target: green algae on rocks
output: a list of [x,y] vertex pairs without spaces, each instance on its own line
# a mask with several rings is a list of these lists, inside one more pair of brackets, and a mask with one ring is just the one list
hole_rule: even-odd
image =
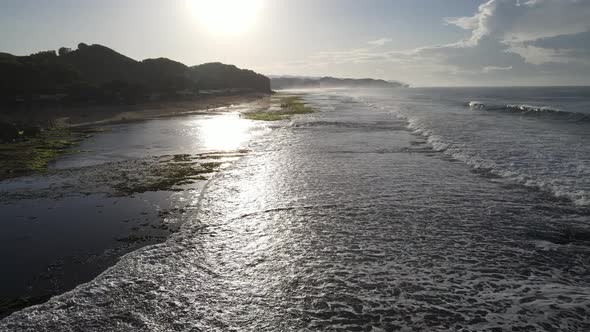
[[[316,109],[306,105],[300,96],[280,96],[276,97],[271,97],[269,108],[246,113],[244,113],[244,117],[251,120],[270,121],[276,121],[285,119],[289,119],[292,115],[314,113]],[[278,103],[279,107],[272,107],[277,105]],[[273,108],[279,108],[274,111]]]
[[228,161],[244,155],[244,153],[236,152],[226,154],[222,153],[217,153],[193,155],[183,154],[159,157],[157,162],[151,162],[144,161],[146,167],[143,167],[143,171],[139,172],[137,168],[122,169],[117,177],[111,179],[111,185],[116,191],[115,195],[120,196],[124,196],[152,191],[180,191],[184,190],[182,186],[193,184],[197,181],[202,181],[207,180],[209,176],[213,174],[223,166],[226,162],[209,161],[224,158]]
[[49,163],[60,155],[75,152],[74,147],[78,146],[81,141],[91,136],[95,133],[104,131],[103,129],[93,128],[54,128],[41,131],[35,135],[30,137],[24,136],[15,142],[5,143],[0,143],[0,180],[36,173],[41,173],[46,171]]

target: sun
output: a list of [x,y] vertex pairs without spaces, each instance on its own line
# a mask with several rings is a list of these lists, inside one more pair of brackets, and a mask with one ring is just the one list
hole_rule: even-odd
[[247,31],[255,22],[262,6],[262,0],[188,0],[189,6],[192,12],[198,20],[200,24],[215,33],[219,32],[223,33],[234,34]]

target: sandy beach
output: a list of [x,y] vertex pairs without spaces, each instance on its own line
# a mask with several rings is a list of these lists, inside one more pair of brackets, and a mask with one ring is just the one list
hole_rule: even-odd
[[6,112],[0,112],[0,121],[7,122],[16,122],[41,125],[40,126],[74,127],[98,125],[129,121],[139,120],[157,117],[181,115],[186,114],[208,112],[214,113],[222,111],[224,107],[233,105],[258,101],[269,95],[260,93],[252,93],[235,95],[202,97],[196,100],[151,102],[134,105],[91,105],[64,107],[39,107],[29,110],[10,110]]

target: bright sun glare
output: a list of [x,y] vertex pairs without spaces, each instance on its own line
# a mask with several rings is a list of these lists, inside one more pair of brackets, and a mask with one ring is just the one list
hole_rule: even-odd
[[234,33],[238,33],[243,32],[249,28],[256,20],[259,12],[262,6],[262,0],[188,0],[193,13],[202,25],[213,32]]
[[238,114],[230,113],[231,114],[219,115],[207,120],[203,125],[201,134],[204,140],[204,144],[208,149],[216,151],[229,151],[239,149],[250,137],[251,122],[240,119]]

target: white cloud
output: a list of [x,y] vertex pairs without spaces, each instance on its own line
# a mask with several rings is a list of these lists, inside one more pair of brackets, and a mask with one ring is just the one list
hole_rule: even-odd
[[510,24],[511,28],[504,33],[504,39],[509,42],[523,42],[564,35],[574,34],[590,30],[590,1],[584,0],[537,0],[535,1],[529,1],[521,7],[524,9],[522,13],[515,21]]
[[463,29],[472,31],[471,41],[476,42],[482,38],[488,36],[506,41],[516,41],[521,42],[562,35],[579,33],[590,30],[590,1],[586,0],[531,0],[523,3],[518,0],[490,0],[479,6],[478,11],[472,16],[464,17],[446,18],[445,22]]
[[380,39],[369,41],[368,40],[368,44],[376,46],[382,46],[392,41],[392,39],[388,38],[380,38]]
[[483,38],[490,38],[500,41],[505,45],[508,51],[519,55],[528,63],[537,65],[547,63],[564,63],[571,62],[576,60],[567,49],[554,49],[537,47],[530,45],[539,39],[565,36],[590,31],[590,0],[531,0],[524,2],[517,0],[490,0],[478,7],[478,12],[471,16],[445,19],[446,23],[468,30],[472,33],[469,39],[461,42],[467,46],[477,46]]
[[512,70],[513,66],[502,67],[498,66],[487,66],[482,69],[482,73],[490,73],[500,71],[507,71]]
[[445,23],[448,25],[454,25],[466,30],[473,30],[477,28],[478,24],[478,18],[474,16],[472,17],[450,17],[444,18]]
[[405,80],[410,83],[427,84],[428,80],[437,79],[441,82],[464,79],[481,79],[481,74],[495,74],[527,79],[534,83],[539,82],[533,77],[542,73],[548,77],[562,75],[566,80],[568,73],[586,74],[590,77],[590,34],[590,0],[489,0],[479,6],[477,12],[471,16],[447,18],[442,22],[471,32],[467,38],[446,44],[425,46],[407,50],[384,50],[384,46],[391,41],[388,37],[368,42],[370,46],[349,50],[320,52],[306,61],[315,68],[344,68],[349,71],[365,69],[369,72],[375,72],[376,68],[391,68],[388,75],[401,75],[384,78]]
[[489,1],[479,6],[478,11],[476,14],[470,17],[445,18],[445,22],[459,27],[466,30],[471,30],[472,34],[469,39],[460,42],[468,46],[476,46],[480,39],[490,34],[495,27],[496,23],[494,18],[498,5],[498,0],[489,0]]
[[571,51],[567,49],[555,49],[538,47],[521,43],[511,43],[510,47],[505,52],[511,52],[519,55],[523,58],[525,62],[536,65],[539,65],[549,63],[568,63],[575,62],[578,60],[571,55]]

